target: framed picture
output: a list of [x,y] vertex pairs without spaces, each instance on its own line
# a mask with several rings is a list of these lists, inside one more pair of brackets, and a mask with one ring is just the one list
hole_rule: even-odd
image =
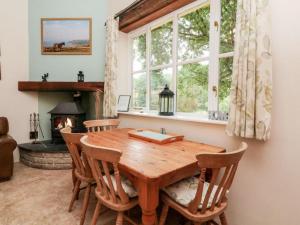
[[92,18],[41,18],[41,51],[43,55],[92,55]]
[[118,104],[117,108],[118,112],[128,112],[129,110],[130,101],[131,97],[130,95],[120,95],[118,100]]

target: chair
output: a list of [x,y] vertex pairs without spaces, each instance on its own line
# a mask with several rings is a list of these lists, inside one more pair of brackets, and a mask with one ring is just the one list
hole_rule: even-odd
[[120,123],[120,120],[116,119],[105,119],[101,120],[93,120],[85,121],[84,124],[88,131],[89,132],[98,132],[103,131],[110,130],[114,129],[118,127]]
[[9,180],[12,177],[13,173],[14,161],[13,156],[13,152],[15,149],[17,145],[16,141],[10,136],[8,134],[9,128],[9,124],[7,118],[3,117],[0,117],[0,182]]
[[[88,161],[90,165],[94,178],[97,184],[97,186],[95,190],[95,194],[98,200],[94,213],[92,220],[91,225],[95,225],[97,221],[99,214],[101,206],[102,204],[108,208],[118,212],[116,223],[116,225],[122,225],[125,218],[131,224],[138,225],[123,213],[133,208],[138,205],[137,193],[131,182],[124,177],[120,175],[119,171],[118,166],[122,152],[116,149],[111,149],[93,145],[87,142],[88,137],[84,136],[81,140],[83,150],[87,156]],[[111,164],[113,169],[112,175],[109,170],[109,164]]]
[[[163,225],[166,220],[169,207],[173,208],[196,225],[200,225],[204,223],[211,224],[216,224],[213,220],[214,218],[219,217],[222,225],[228,225],[224,211],[228,206],[228,201],[226,196],[234,178],[239,162],[247,148],[247,143],[242,143],[238,150],[232,152],[216,154],[208,153],[203,153],[196,156],[200,170],[200,177],[192,177],[181,181],[165,188],[162,193],[161,198],[164,204],[160,218],[159,225]],[[210,181],[205,181],[206,172],[211,170],[211,176]]]
[[85,135],[81,133],[71,133],[71,128],[65,128],[60,131],[66,143],[70,153],[73,162],[74,168],[72,172],[73,180],[75,184],[73,190],[72,196],[68,211],[72,211],[73,205],[80,191],[80,187],[81,183],[86,183],[86,187],[84,197],[82,208],[81,215],[80,225],[84,224],[85,217],[88,206],[91,189],[92,186],[95,181],[93,178],[90,168],[84,153],[82,151],[80,142],[80,138]]

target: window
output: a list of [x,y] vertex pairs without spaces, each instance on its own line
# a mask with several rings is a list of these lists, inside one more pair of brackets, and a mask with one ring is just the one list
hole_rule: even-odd
[[198,1],[180,9],[167,16],[147,25],[135,32],[131,32],[130,36],[131,46],[131,59],[132,63],[131,72],[133,104],[133,108],[143,108],[147,111],[158,110],[158,95],[166,83],[176,94],[175,100],[177,113],[192,113],[206,116],[209,110],[219,110],[225,112],[229,110],[229,98],[231,81],[233,58],[234,38],[237,0],[217,0],[203,1]]
[[141,107],[145,108],[146,106],[147,81],[146,70],[146,36],[145,34],[137,37],[133,39],[132,46],[132,83],[133,91],[132,95],[133,101],[133,107]]

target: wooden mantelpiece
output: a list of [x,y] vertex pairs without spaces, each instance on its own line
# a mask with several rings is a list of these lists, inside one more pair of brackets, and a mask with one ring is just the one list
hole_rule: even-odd
[[59,91],[84,91],[91,92],[99,90],[102,91],[104,90],[104,82],[45,82],[25,81],[19,81],[18,84],[18,90],[21,91],[36,91],[40,92],[47,91],[54,91],[52,92]]

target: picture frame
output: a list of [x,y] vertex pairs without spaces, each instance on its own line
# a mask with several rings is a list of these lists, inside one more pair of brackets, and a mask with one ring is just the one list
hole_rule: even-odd
[[92,18],[41,18],[41,54],[44,55],[92,55]]
[[129,110],[130,103],[131,97],[130,95],[120,95],[118,99],[117,111],[120,112],[128,112]]

